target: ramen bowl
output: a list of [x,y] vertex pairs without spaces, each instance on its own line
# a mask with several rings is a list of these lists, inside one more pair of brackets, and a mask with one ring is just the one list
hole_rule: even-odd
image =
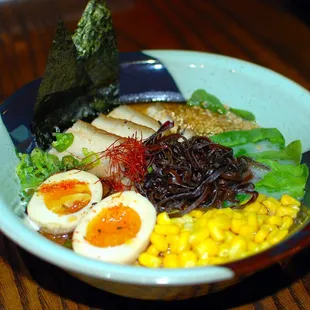
[[[17,162],[16,151],[29,152],[35,146],[30,127],[35,99],[41,79],[31,82],[16,92],[0,106],[1,116],[0,131],[1,159],[0,220],[0,229],[7,237],[32,254],[62,269],[79,279],[93,286],[115,294],[140,299],[168,300],[192,298],[221,290],[240,281],[258,271],[290,257],[310,244],[310,229],[309,216],[310,196],[308,183],[302,210],[290,236],[282,242],[258,254],[226,264],[203,267],[168,269],[160,268],[147,268],[136,266],[107,263],[81,256],[70,250],[54,243],[36,232],[26,220],[25,213],[20,204],[19,193],[20,187],[15,172]],[[287,143],[297,139],[301,140],[303,147],[303,163],[310,164],[310,139],[308,138],[310,113],[310,95],[308,91],[290,80],[268,69],[243,61],[223,56],[199,52],[164,50],[149,50],[137,53],[124,53],[120,55],[120,90],[121,100],[125,102],[138,101],[143,102],[158,101],[184,102],[197,88],[203,88],[222,99],[222,101],[237,108],[249,110],[255,114],[258,124],[264,127],[276,127],[282,132]]]

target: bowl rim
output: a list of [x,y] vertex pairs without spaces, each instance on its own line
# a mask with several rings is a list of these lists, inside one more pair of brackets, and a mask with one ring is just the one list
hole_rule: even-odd
[[[89,277],[113,281],[133,284],[152,285],[186,285],[210,283],[231,279],[234,277],[243,277],[267,267],[279,261],[290,257],[310,244],[310,220],[298,231],[293,234],[286,240],[264,251],[249,257],[222,265],[190,268],[165,269],[161,268],[157,269],[153,269],[128,265],[120,265],[102,262],[79,255],[48,240],[34,231],[28,229],[12,211],[4,207],[1,200],[0,207],[0,229],[5,235],[27,251],[40,258],[65,270],[75,273],[79,273]],[[302,86],[282,75],[272,70],[250,62],[227,56],[205,52],[178,50],[142,50],[143,54],[151,52],[170,54],[174,57],[179,57],[179,59],[185,56],[198,57],[208,57],[215,61],[218,60],[232,62],[238,65],[261,71],[267,75],[271,75],[285,84],[289,83],[295,92],[304,92],[310,99],[310,93]],[[36,79],[18,90],[3,102],[0,106],[8,106],[14,99],[22,89],[27,89]],[[33,248],[33,243],[38,246]],[[30,244],[29,240],[34,240]]]

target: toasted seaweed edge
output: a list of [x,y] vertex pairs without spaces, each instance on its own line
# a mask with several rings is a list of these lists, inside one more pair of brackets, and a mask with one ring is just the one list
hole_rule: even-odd
[[[45,73],[40,86],[34,109],[34,115],[31,128],[36,140],[37,146],[47,149],[53,140],[52,132],[60,132],[71,126],[78,119],[92,120],[101,112],[107,112],[119,104],[119,72],[117,44],[112,21],[111,13],[103,0],[90,0],[81,18],[73,35],[68,32],[63,21],[59,20],[52,46],[48,58]],[[87,44],[93,44],[91,48],[86,48]],[[86,52],[81,53],[82,45]]]

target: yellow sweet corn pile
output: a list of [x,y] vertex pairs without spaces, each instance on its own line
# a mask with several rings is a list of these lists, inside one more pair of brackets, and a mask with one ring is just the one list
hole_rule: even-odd
[[157,215],[157,222],[150,239],[150,244],[145,252],[141,253],[137,263],[143,266],[156,268],[160,267],[169,268],[190,267],[220,264],[249,256],[266,249],[281,241],[287,236],[300,208],[300,202],[287,195],[283,195],[280,200],[260,194],[255,202],[248,204],[242,209],[225,208],[221,209],[212,209],[208,211],[194,210],[180,218],[170,218],[166,211]]

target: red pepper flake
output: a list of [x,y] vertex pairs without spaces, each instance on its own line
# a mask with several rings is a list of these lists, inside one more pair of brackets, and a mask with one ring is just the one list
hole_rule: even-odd
[[69,180],[65,180],[49,183],[42,184],[39,189],[39,192],[42,194],[56,192],[60,191],[58,190],[67,191],[76,188],[76,186],[80,185],[84,186],[88,185],[86,182],[80,181],[76,179],[71,179]]

